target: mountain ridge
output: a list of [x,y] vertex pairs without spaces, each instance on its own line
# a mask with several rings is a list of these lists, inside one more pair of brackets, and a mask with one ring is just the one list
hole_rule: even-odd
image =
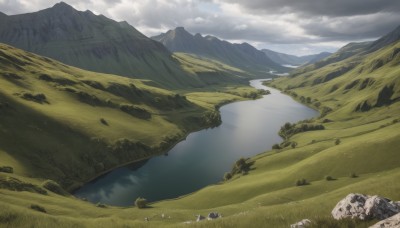
[[7,44],[38,54],[52,58],[73,66],[88,70],[105,73],[110,73],[128,77],[153,80],[161,86],[170,87],[192,86],[196,87],[204,85],[199,79],[187,75],[173,58],[171,53],[161,44],[148,38],[126,22],[117,22],[102,15],[96,15],[89,11],[79,11],[61,1],[50,8],[31,13],[6,16],[0,22],[0,41]]
[[214,59],[250,72],[256,75],[264,75],[268,72],[272,71],[287,72],[288,69],[274,62],[263,53],[247,43],[237,44],[233,44],[227,41],[221,40],[217,37],[208,35],[203,36],[197,32],[194,36],[182,27],[177,27],[176,29],[168,31],[159,35],[151,37],[153,39],[164,44],[171,52],[181,52],[198,55]]
[[322,52],[317,54],[301,56],[292,55],[274,51],[267,49],[263,49],[260,51],[262,51],[272,60],[282,65],[290,65],[297,66],[309,64],[313,63],[327,57],[333,53],[326,52]]

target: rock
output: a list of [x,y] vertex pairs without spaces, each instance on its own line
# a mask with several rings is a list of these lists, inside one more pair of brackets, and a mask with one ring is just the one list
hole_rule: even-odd
[[309,226],[311,224],[311,220],[307,219],[304,219],[294,224],[292,224],[291,223],[290,228],[303,228]]
[[212,220],[222,217],[219,213],[215,212],[210,212],[212,213],[209,213],[207,218],[208,220]]
[[397,214],[391,217],[379,222],[372,226],[369,227],[372,228],[399,228],[400,226],[400,213]]
[[338,220],[344,218],[357,218],[361,220],[373,219],[377,219],[381,220],[389,217],[400,212],[400,202],[394,202],[388,199],[378,196],[371,196],[360,194],[355,193],[351,193],[339,202],[332,211],[331,213],[334,218]]
[[368,198],[366,202],[365,203],[365,207],[367,216],[381,220],[388,218],[398,213],[400,213],[400,208],[398,204],[388,199],[377,196],[373,196],[369,198]]
[[197,222],[199,222],[205,219],[205,217],[201,215],[197,215],[196,223]]

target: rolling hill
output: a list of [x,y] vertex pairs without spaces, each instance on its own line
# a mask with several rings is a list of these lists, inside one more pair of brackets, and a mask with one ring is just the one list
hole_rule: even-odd
[[[190,92],[180,94],[153,86],[154,81],[131,79],[115,75],[110,75],[91,72],[72,67],[48,58],[29,53],[4,44],[0,44],[0,115],[0,158],[0,165],[12,165],[17,173],[32,177],[49,178],[56,181],[67,189],[72,189],[87,180],[109,169],[135,160],[142,159],[161,153],[193,131],[218,124],[219,118],[215,108],[217,104],[242,99],[241,94],[257,91],[248,87],[241,88],[242,92],[235,95],[222,92],[218,93],[196,90],[196,95],[192,100]],[[214,94],[214,98],[196,105],[196,100]],[[229,88],[218,87],[219,91],[229,92]]]
[[253,74],[253,77],[266,77],[270,71],[287,72],[287,68],[283,67],[269,59],[263,52],[258,50],[249,44],[248,43],[234,44],[224,41],[212,36],[203,36],[200,34],[193,35],[188,32],[182,27],[177,27],[176,29],[170,30],[165,33],[153,37],[151,38],[162,43],[172,52],[179,52],[197,55],[202,57],[209,58],[219,61]]
[[18,15],[1,15],[0,26],[0,42],[4,43],[38,54],[58,60],[66,64],[92,71],[104,73],[110,73],[133,78],[150,79],[162,86],[170,88],[177,87],[197,87],[205,85],[199,79],[186,74],[172,57],[171,53],[161,44],[146,37],[126,22],[116,22],[102,15],[95,15],[90,11],[80,12],[63,2],[55,4],[52,8],[45,9],[37,12]]

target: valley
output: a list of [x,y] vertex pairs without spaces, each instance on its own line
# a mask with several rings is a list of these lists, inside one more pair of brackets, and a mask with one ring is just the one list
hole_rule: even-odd
[[[286,54],[258,47],[258,42],[232,42],[206,33],[193,35],[181,26],[149,38],[127,22],[114,20],[88,10],[80,11],[63,2],[36,12],[11,15],[0,13],[0,227],[288,227],[304,219],[312,220],[306,227],[368,227],[378,222],[378,218],[359,220],[351,218],[339,220],[332,217],[331,211],[339,201],[351,193],[382,196],[396,201],[400,200],[400,41],[400,27],[373,40],[348,43],[332,53],[324,51],[305,55]],[[148,200],[144,206],[134,202],[142,197]],[[326,41],[314,45],[319,48],[327,45]],[[300,42],[298,38],[281,42]],[[162,26],[153,31],[159,32],[166,27]],[[216,219],[205,219],[211,213]]]

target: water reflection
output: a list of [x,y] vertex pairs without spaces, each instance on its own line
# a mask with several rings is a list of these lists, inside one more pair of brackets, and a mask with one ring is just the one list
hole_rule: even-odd
[[[125,206],[132,205],[135,199],[140,196],[152,201],[173,198],[195,191],[205,186],[219,182],[225,172],[229,170],[234,162],[241,157],[249,157],[269,149],[272,145],[282,140],[277,134],[280,127],[286,122],[294,122],[316,116],[317,112],[296,102],[289,97],[272,88],[268,88],[272,93],[259,100],[238,102],[224,106],[220,109],[223,121],[222,125],[216,128],[203,130],[189,135],[186,140],[181,142],[168,152],[168,156],[161,156],[153,158],[143,164],[132,167],[125,167],[117,169],[91,183],[87,184],[76,192],[76,196],[86,198],[92,202],[100,202],[108,204]],[[257,88],[265,88],[259,80],[254,80],[250,84]]]

